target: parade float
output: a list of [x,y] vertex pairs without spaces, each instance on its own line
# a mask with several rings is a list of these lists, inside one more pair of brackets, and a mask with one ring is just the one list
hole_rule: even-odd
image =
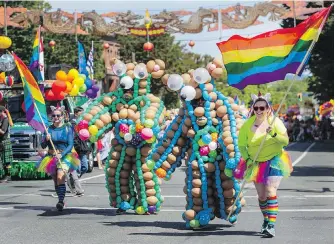
[[134,210],[138,214],[147,214],[159,212],[163,199],[160,192],[160,181],[157,176],[150,171],[146,164],[146,159],[157,140],[157,136],[164,121],[165,108],[161,99],[151,94],[151,81],[159,79],[164,75],[165,65],[163,61],[157,59],[149,61],[147,64],[141,63],[137,64],[129,63],[125,64],[119,60],[113,65],[113,70],[116,75],[120,77],[120,85],[117,90],[103,95],[99,97],[92,103],[88,107],[81,117],[77,120],[78,124],[76,128],[82,140],[89,140],[95,142],[109,131],[113,130],[114,136],[105,169],[106,179],[106,187],[109,193],[110,205],[119,209],[119,213],[129,210]]
[[187,166],[184,191],[187,203],[186,210],[182,215],[187,227],[194,228],[204,227],[216,217],[227,220],[233,224],[245,201],[241,194],[234,209],[230,219],[226,219],[238,194],[240,189],[238,181],[233,178],[232,173],[241,157],[237,144],[238,133],[244,121],[243,116],[240,111],[240,106],[236,104],[233,98],[226,97],[217,90],[213,80],[222,76],[223,63],[216,59],[207,65],[207,69],[200,68],[181,75],[176,74],[166,75],[162,78],[163,83],[167,86],[170,91],[178,92],[179,96],[183,102],[178,114],[165,131],[149,155],[146,164],[148,168],[154,171],[157,176],[169,181],[176,168],[181,166],[184,159]]

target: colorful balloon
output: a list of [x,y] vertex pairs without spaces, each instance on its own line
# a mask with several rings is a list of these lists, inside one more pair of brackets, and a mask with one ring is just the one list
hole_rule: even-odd
[[84,141],[88,140],[90,136],[90,134],[88,130],[86,129],[81,129],[79,132],[79,138]]

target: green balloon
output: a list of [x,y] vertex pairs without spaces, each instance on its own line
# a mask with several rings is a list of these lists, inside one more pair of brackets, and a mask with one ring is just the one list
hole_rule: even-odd
[[86,92],[87,88],[85,84],[84,84],[79,88],[79,92],[82,93]]
[[209,156],[212,158],[216,158],[217,157],[217,153],[216,150],[212,150],[214,151],[210,151]]
[[89,140],[90,140],[91,143],[95,143],[97,141],[97,137],[95,136],[91,136]]
[[154,168],[155,164],[156,163],[152,160],[148,160],[146,163],[148,168],[151,170]]
[[191,220],[190,222],[190,226],[193,228],[201,226],[200,225],[200,224],[198,220]]

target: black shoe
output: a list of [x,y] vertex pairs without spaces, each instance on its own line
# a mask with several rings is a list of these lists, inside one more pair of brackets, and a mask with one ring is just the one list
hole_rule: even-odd
[[269,222],[264,220],[263,225],[262,223],[262,228],[260,233],[263,234],[265,234],[265,231],[267,227]]
[[56,207],[58,211],[62,211],[64,207],[64,202],[59,201],[56,205]]
[[265,236],[270,238],[275,237],[275,232],[274,225],[270,225],[270,223],[265,230],[264,234]]
[[121,214],[125,213],[126,211],[127,210],[123,210],[119,208],[119,209],[116,210],[116,214],[120,215]]
[[77,192],[75,195],[78,197],[80,197],[84,196],[84,192]]

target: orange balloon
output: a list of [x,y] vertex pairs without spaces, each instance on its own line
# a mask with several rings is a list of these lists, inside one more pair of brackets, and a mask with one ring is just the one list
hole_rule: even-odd
[[67,81],[66,82],[66,87],[67,87],[65,91],[67,93],[69,93],[72,89],[73,87],[71,83]]
[[56,79],[62,81],[67,81],[68,78],[66,73],[64,71],[60,70],[56,73]]
[[156,175],[160,178],[165,178],[166,174],[167,174],[165,170],[161,168],[159,168],[158,170],[157,168]]
[[3,83],[5,83],[5,79],[6,77],[5,72],[1,72],[3,73],[0,73],[0,84]]

